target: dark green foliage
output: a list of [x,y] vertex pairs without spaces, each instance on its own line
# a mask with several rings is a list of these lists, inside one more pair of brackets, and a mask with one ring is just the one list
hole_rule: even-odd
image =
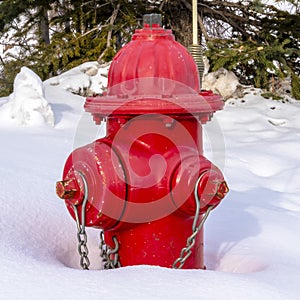
[[[3,33],[10,26],[15,26],[13,22],[17,16],[26,16],[26,21],[23,27],[16,28],[17,31],[14,37],[14,43],[22,44],[21,51],[16,55],[7,55],[5,63],[1,65],[3,69],[0,75],[0,89],[2,95],[12,91],[12,85],[14,77],[21,67],[25,65],[29,67],[39,75],[44,80],[50,77],[72,68],[84,62],[98,59],[101,53],[105,52],[102,57],[102,61],[110,61],[123,44],[129,41],[133,31],[137,26],[138,19],[134,14],[135,6],[142,6],[142,1],[136,1],[132,4],[120,8],[118,12],[116,21],[110,25],[110,19],[118,3],[122,4],[127,1],[78,1],[66,0],[64,1],[34,1],[29,5],[28,1],[14,1],[16,6],[16,13],[12,14],[6,19],[2,28]],[[46,21],[49,27],[53,28],[51,39],[48,43],[41,29],[41,21]],[[45,20],[44,16],[40,16],[41,8],[45,8],[50,9],[49,4],[52,4],[51,11],[49,19]],[[34,33],[39,43],[33,43],[34,46],[26,47],[30,42],[29,31]],[[111,35],[110,46],[107,42],[108,34],[111,30]],[[4,2],[6,9],[11,1]],[[139,17],[142,18],[142,13],[139,7],[140,14]],[[29,10],[30,6],[38,8]],[[0,12],[2,7],[2,2],[0,5]]]
[[275,93],[269,92],[264,92],[266,93],[262,93],[261,96],[267,99],[277,100],[281,100],[284,98],[279,95]]
[[236,73],[243,84],[253,84],[259,88],[266,88],[269,86],[270,78],[275,75],[276,76],[282,78],[295,73],[297,70],[296,66],[291,61],[293,57],[299,56],[300,52],[299,49],[294,48],[290,40],[288,39],[281,41],[275,38],[271,45],[265,42],[257,42],[250,39],[244,42],[237,40],[216,40],[208,43],[208,49],[207,54],[211,62],[212,70],[214,71],[222,67],[232,70]]
[[247,36],[242,39],[237,37],[226,39],[218,39],[212,40],[207,44],[208,48],[207,55],[211,61],[211,66],[213,70],[224,67],[235,72],[243,84],[252,84],[256,87],[261,88],[268,88],[270,85],[270,79],[273,77],[283,78],[288,76],[292,78],[292,91],[295,98],[299,99],[299,88],[296,82],[299,83],[300,65],[299,56],[300,58],[300,16],[291,14],[279,10],[274,7],[270,6],[266,12],[261,13],[257,19],[260,22],[257,30],[249,31]]
[[297,74],[292,74],[292,93],[294,98],[298,100],[300,100],[300,80],[299,76],[295,75]]
[[13,84],[15,76],[19,71],[21,67],[14,61],[11,62],[11,63],[1,70],[0,75],[0,97],[4,97],[9,95],[12,92],[13,88]]

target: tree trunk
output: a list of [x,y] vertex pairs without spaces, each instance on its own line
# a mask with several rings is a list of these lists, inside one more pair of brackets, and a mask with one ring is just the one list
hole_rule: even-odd
[[[204,25],[203,20],[199,13],[197,15],[197,21],[202,33],[206,41],[210,40],[210,39]],[[191,1],[186,0],[182,0],[183,4],[184,3],[188,10],[192,12],[192,6],[190,2]],[[201,43],[201,38],[200,40],[200,45]]]
[[48,12],[48,11],[45,7],[41,7],[40,9],[39,18],[40,36],[42,41],[43,42],[47,45],[51,44],[50,43],[49,25]]

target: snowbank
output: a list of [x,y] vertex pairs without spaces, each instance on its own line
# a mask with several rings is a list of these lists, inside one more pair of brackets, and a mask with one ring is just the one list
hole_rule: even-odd
[[100,94],[106,89],[107,85],[107,75],[110,64],[99,65],[97,62],[87,62],[85,63],[62,74],[62,75],[51,78],[45,81],[45,83],[53,86],[57,86],[69,92],[83,96],[90,96],[94,94]]
[[[64,204],[55,194],[55,182],[60,179],[65,160],[74,147],[74,138],[88,132],[90,141],[94,139],[90,134],[93,124],[89,115],[85,115],[82,109],[84,98],[67,92],[58,85],[45,84],[45,95],[55,114],[56,127],[18,127],[1,122],[7,99],[0,99],[0,132],[1,144],[0,167],[0,204],[0,263],[1,267],[0,282],[0,299],[92,299],[176,299],[231,300],[235,299],[300,300],[300,241],[299,237],[300,219],[299,183],[300,173],[300,101],[273,101],[262,98],[260,89],[247,89],[244,98],[230,99],[225,103],[224,110],[216,113],[211,121],[204,126],[205,145],[205,155],[217,164],[219,156],[225,156],[224,174],[231,191],[219,206],[212,212],[205,225],[205,262],[208,270],[174,270],[151,266],[136,266],[104,271],[99,257],[99,230],[88,229],[89,256],[94,270],[80,271],[77,249],[76,225],[69,215]],[[210,145],[221,136],[226,148],[211,149]],[[64,79],[56,78],[60,83]]]
[[52,110],[45,98],[44,87],[40,77],[27,67],[22,67],[20,72],[16,76],[14,82],[14,92],[9,96],[8,101],[2,109],[0,113],[0,117],[9,122],[8,116],[12,119],[14,119],[14,123],[20,125],[28,125],[33,126],[45,124],[45,123],[50,126],[54,126],[54,115]]

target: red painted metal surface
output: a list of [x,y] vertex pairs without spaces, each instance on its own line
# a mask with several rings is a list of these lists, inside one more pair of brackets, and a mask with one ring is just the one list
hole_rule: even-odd
[[[192,57],[184,46],[175,41],[174,37],[171,30],[165,30],[159,27],[150,28],[146,26],[144,29],[136,30],[131,42],[126,45],[115,57],[109,71],[108,82],[108,91],[115,94],[114,88],[121,82],[129,82],[138,78],[167,78],[181,83],[197,91],[199,90],[199,83],[197,67]],[[146,91],[152,91],[157,89],[157,84],[154,80],[152,83],[148,82],[146,87]]]
[[[223,101],[219,96],[207,91],[199,93],[199,78],[194,60],[183,46],[176,42],[170,30],[165,30],[157,26],[150,27],[146,25],[144,29],[137,30],[130,43],[118,53],[111,64],[108,80],[108,92],[103,95],[86,99],[85,110],[91,113],[96,123],[106,120],[107,133],[105,137],[74,151],[66,161],[63,176],[64,184],[58,182],[58,195],[65,199],[70,214],[74,217],[72,205],[76,204],[81,214],[81,204],[84,194],[88,193],[88,202],[86,208],[86,225],[103,229],[106,243],[113,248],[112,237],[116,237],[120,244],[119,253],[121,266],[144,264],[170,267],[178,257],[192,231],[193,218],[196,212],[194,193],[195,184],[199,178],[197,191],[201,201],[201,215],[211,205],[217,206],[228,190],[223,177],[219,169],[203,157],[202,136],[202,124],[209,120],[215,111],[223,108]],[[183,268],[204,268],[203,255],[203,234],[202,229],[196,239],[192,254],[184,264]],[[85,191],[80,177],[85,177],[88,191]]]

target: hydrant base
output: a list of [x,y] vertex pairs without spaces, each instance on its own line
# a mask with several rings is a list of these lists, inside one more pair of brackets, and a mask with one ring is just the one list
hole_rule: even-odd
[[[119,249],[118,253],[121,266],[144,265],[154,265],[162,267],[172,268],[174,262],[180,255],[182,250],[186,245],[187,238],[192,235],[192,228],[193,218],[190,217],[184,220],[175,213],[165,218],[151,222],[140,224],[136,224],[133,228],[132,224],[127,226],[130,227],[123,230],[112,230],[104,232],[105,242],[110,248],[114,248],[113,237],[116,237],[119,243]],[[203,254],[203,232],[201,229],[196,238],[192,253],[183,266],[182,269],[204,269]]]

